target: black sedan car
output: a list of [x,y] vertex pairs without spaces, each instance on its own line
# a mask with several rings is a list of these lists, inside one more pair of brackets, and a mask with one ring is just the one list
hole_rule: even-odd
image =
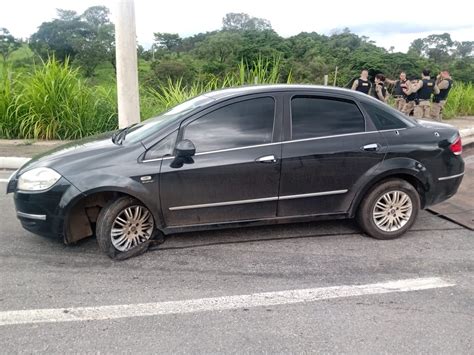
[[173,108],[160,116],[128,128],[69,144],[33,159],[11,176],[7,192],[13,193],[17,214],[24,228],[36,234],[60,237],[68,244],[95,234],[100,248],[112,258],[133,250],[158,235],[193,230],[339,218],[356,218],[364,232],[373,238],[388,239],[399,237],[413,225],[420,209],[447,199],[455,194],[463,177],[464,163],[461,157],[462,146],[459,132],[450,125],[412,119],[366,95],[344,89],[316,86],[277,85],[244,87],[217,91],[199,96]]

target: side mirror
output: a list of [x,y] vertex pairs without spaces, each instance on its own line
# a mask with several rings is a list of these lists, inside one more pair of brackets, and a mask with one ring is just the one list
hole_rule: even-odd
[[196,148],[195,147],[191,140],[185,139],[180,141],[177,145],[175,149],[175,156],[179,158],[187,158],[195,155]]

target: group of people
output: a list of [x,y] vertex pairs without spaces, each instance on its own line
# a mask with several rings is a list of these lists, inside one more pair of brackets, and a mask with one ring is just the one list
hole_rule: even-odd
[[423,70],[421,78],[408,80],[405,72],[401,72],[398,80],[390,80],[380,73],[376,75],[373,84],[368,79],[369,73],[365,68],[361,73],[360,77],[353,82],[352,89],[372,96],[381,101],[386,103],[390,95],[385,84],[393,85],[393,90],[392,95],[395,100],[395,108],[409,116],[412,112],[415,118],[428,118],[439,121],[442,121],[442,110],[446,103],[447,98],[453,82],[448,71],[444,69],[434,80],[430,75],[430,70],[427,69]]

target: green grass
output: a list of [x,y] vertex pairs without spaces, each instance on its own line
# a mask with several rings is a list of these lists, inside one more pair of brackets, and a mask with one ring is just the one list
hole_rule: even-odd
[[21,92],[16,92],[17,80],[13,78],[12,74],[6,67],[2,67],[0,71],[0,137],[5,138],[15,138],[19,137],[19,117],[22,117],[24,113],[24,108],[21,101]]
[[448,118],[446,119],[462,116],[474,116],[474,83],[464,83],[460,82],[454,84],[453,88],[450,90],[449,94],[443,113],[443,118]]
[[0,136],[4,138],[55,139],[75,139],[117,128],[117,115],[116,98],[112,90],[101,87],[91,87],[81,79],[77,69],[71,68],[68,62],[61,64],[52,58],[42,65],[35,66],[31,73],[14,76],[8,70],[4,70],[0,82],[5,89],[0,92]]

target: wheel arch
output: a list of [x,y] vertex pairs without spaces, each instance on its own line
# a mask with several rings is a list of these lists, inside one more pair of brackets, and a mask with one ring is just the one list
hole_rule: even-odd
[[420,204],[421,208],[424,208],[426,201],[426,193],[429,188],[429,183],[426,177],[420,176],[419,172],[408,169],[399,169],[387,171],[374,177],[359,190],[354,199],[349,210],[349,217],[353,218],[355,215],[363,199],[371,189],[383,182],[392,179],[401,179],[411,184],[417,191],[420,197]]
[[83,239],[91,236],[95,233],[93,225],[96,221],[101,209],[111,202],[116,200],[121,197],[128,196],[137,200],[150,210],[155,220],[155,227],[161,231],[161,216],[157,204],[153,202],[151,198],[128,188],[116,186],[102,186],[84,192],[69,201],[66,207],[64,207],[64,217],[63,236],[65,244],[71,244]]

